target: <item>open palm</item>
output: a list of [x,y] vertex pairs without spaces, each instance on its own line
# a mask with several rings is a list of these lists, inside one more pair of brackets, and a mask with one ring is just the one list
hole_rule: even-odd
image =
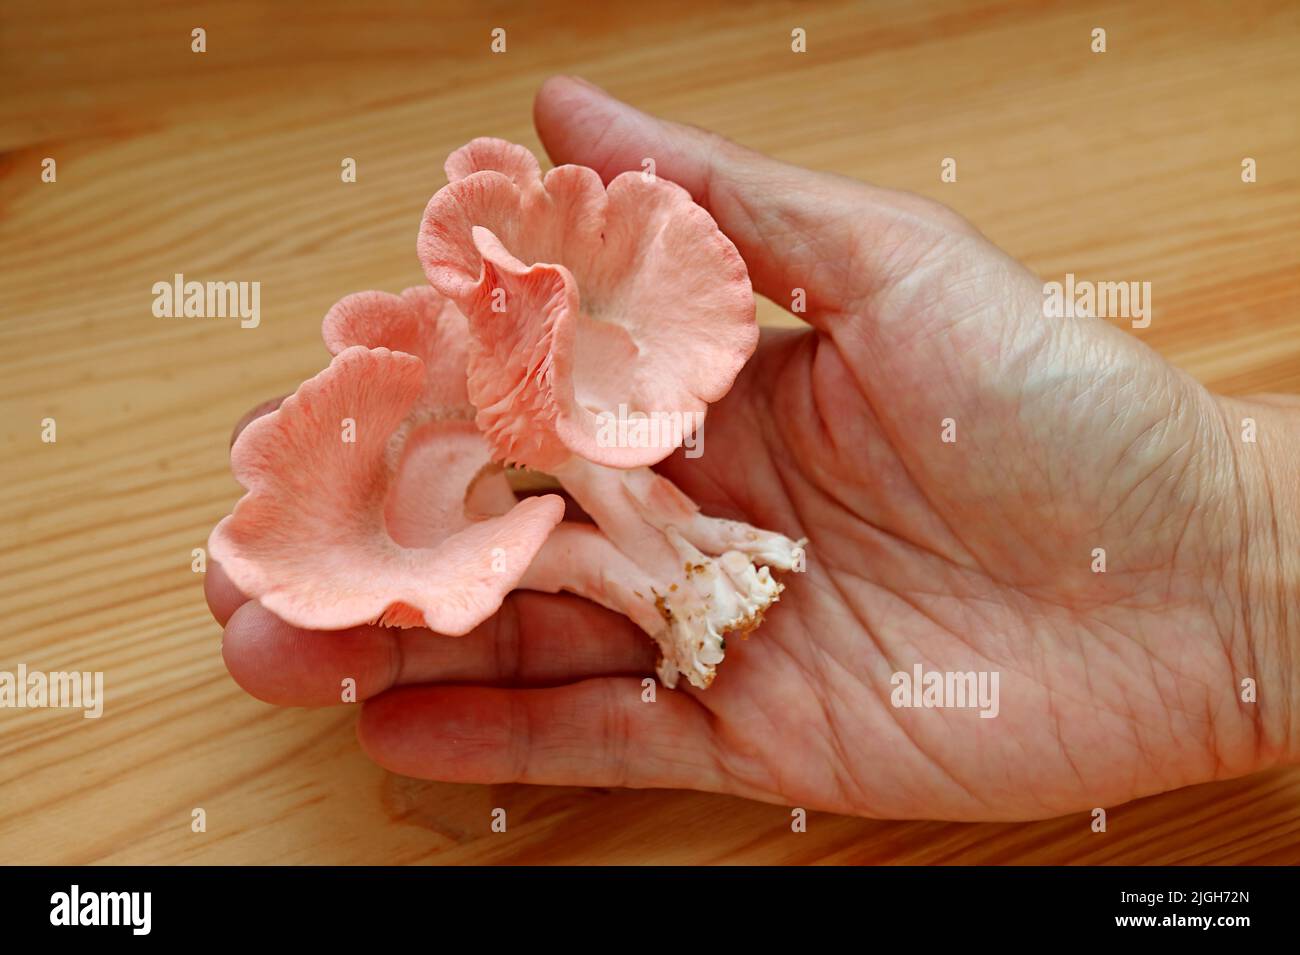
[[[575,598],[516,592],[494,619],[463,640],[371,627],[326,634],[295,630],[237,594],[219,569],[208,575],[209,603],[227,628],[224,651],[233,675],[253,694],[285,705],[338,703],[340,679],[355,678],[363,705],[360,740],[375,760],[400,773],[446,780],[701,788],[832,811],[890,817],[1013,819],[1053,815],[1250,770],[1260,759],[1257,728],[1236,700],[1243,655],[1235,612],[1232,453],[1217,400],[1126,334],[1096,319],[1044,319],[1041,283],[951,212],[924,199],[781,165],[697,130],[657,121],[576,80],[554,79],[538,94],[537,128],[554,161],[588,164],[607,179],[648,159],[708,208],[745,257],[757,291],[804,314],[813,330],[770,332],[728,396],[710,410],[702,459],[673,458],[660,468],[709,512],[810,539],[807,573],[787,576],[783,599],[749,640],[734,640],[712,688],[643,695],[641,677],[653,667],[654,645],[625,620]],[[970,708],[898,708],[891,703],[892,673],[923,671],[998,673],[1000,693],[996,718]]]

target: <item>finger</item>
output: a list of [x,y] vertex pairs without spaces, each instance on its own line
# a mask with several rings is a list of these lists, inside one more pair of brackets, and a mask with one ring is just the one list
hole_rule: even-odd
[[707,208],[747,262],[756,291],[788,307],[796,288],[805,289],[810,322],[844,308],[846,294],[878,290],[900,274],[914,250],[928,247],[925,234],[954,229],[975,232],[959,215],[928,199],[782,163],[700,129],[663,120],[630,107],[582,79],[560,76],[545,81],[534,102],[534,121],[539,135],[554,163],[578,163],[595,169],[605,181],[626,170],[642,170],[644,159],[654,159],[656,173],[683,186]]
[[219,563],[209,559],[207,570],[204,576],[204,592],[211,613],[218,623],[224,627],[238,608],[248,601],[248,597],[242,593],[229,577]]
[[728,791],[708,713],[687,695],[660,689],[655,702],[642,701],[642,684],[634,678],[604,678],[547,689],[507,689],[471,686],[403,688],[384,694],[364,705],[357,733],[365,752],[384,768],[403,775],[445,781],[483,783],[522,783],[636,788],[663,787]]
[[[292,626],[276,617],[254,600],[240,606],[227,623],[222,642],[222,656],[232,677],[245,691],[263,701],[279,705],[322,706],[357,701],[394,685],[400,671],[401,655],[395,639],[386,628],[367,626],[332,632],[313,632]],[[352,697],[344,696],[350,688]]]
[[596,675],[652,673],[656,657],[654,643],[624,617],[572,596],[518,592],[511,594],[495,616],[465,637],[445,637],[420,628],[404,629],[364,626],[338,631],[309,631],[287,624],[253,600],[241,606],[229,620],[223,641],[223,657],[235,681],[254,697],[280,705],[320,706],[342,703],[343,680],[354,680],[355,700],[364,700],[399,685],[456,682],[528,685],[568,682]]

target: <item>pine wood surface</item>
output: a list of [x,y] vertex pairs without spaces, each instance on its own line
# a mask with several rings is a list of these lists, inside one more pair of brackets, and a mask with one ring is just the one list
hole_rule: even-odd
[[[485,133],[539,147],[530,122],[531,95],[546,74],[575,71],[648,110],[709,127],[792,162],[914,190],[950,203],[1042,276],[1152,281],[1155,319],[1140,335],[1175,363],[1222,392],[1300,391],[1300,166],[1300,5],[1289,3],[1098,4],[1010,2],[574,3],[467,3],[7,3],[0,7],[0,618],[0,669],[103,670],[109,696],[99,721],[65,710],[0,710],[0,863],[1292,863],[1300,861],[1300,768],[1183,790],[1111,809],[1108,833],[1092,834],[1085,814],[1020,826],[868,821],[811,813],[806,834],[791,833],[789,808],[703,794],[438,784],[391,776],[365,760],[353,737],[355,710],[281,710],[246,697],[226,674],[190,555],[238,496],[225,451],[231,423],[258,400],[289,391],[325,364],[318,321],[334,300],[360,288],[397,289],[423,281],[413,250],[418,221],[449,149]],[[154,318],[151,285],[178,272],[193,278],[261,281],[262,325]],[[490,833],[489,812],[507,807],[510,831]],[[958,158],[958,183],[940,183],[939,162]],[[1108,52],[1089,52],[1092,27],[1108,29]],[[1241,183],[1241,159],[1256,158],[1260,181]],[[507,28],[507,53],[491,54],[489,32]],[[808,53],[790,52],[792,28],[807,29]],[[42,418],[57,419],[58,443],[40,442]],[[357,159],[358,182],[340,183],[342,158]],[[191,53],[190,30],[206,28],[208,52]],[[57,183],[40,182],[41,159],[57,159]],[[208,832],[190,832],[192,808],[206,809]],[[764,322],[787,321],[773,305],[761,304]]]

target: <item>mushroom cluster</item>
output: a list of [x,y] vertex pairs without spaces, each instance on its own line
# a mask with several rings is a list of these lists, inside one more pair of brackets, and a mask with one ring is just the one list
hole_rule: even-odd
[[[476,139],[447,158],[448,183],[428,202],[417,248],[429,285],[396,294],[364,292],[345,297],[326,314],[322,331],[333,361],[273,412],[247,426],[232,448],[232,468],[247,493],[212,533],[209,550],[243,591],[297,627],[332,630],[371,622],[461,636],[492,615],[512,588],[575,593],[624,614],[658,642],[659,679],[671,688],[682,674],[695,687],[708,687],[725,653],[726,634],[753,630],[783,589],[771,572],[799,566],[804,542],[739,522],[705,516],[689,496],[650,468],[682,446],[695,447],[708,405],[725,395],[758,342],[753,297],[745,264],[706,211],[676,184],[642,173],[623,173],[604,185],[594,170],[568,164],[543,173],[530,151],[500,139]],[[517,499],[506,466],[549,473],[595,523],[564,521],[565,501],[554,493]]]

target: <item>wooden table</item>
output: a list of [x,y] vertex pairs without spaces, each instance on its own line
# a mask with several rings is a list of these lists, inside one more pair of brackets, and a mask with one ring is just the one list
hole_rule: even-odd
[[[706,1],[591,4],[575,0],[538,14],[504,4],[316,3],[296,14],[285,4],[5,4],[0,15],[1,470],[0,669],[103,670],[109,688],[104,718],[89,721],[68,710],[0,710],[0,861],[52,863],[937,863],[1300,862],[1300,768],[1172,793],[1112,809],[1107,834],[1093,834],[1084,815],[1027,825],[885,823],[812,814],[806,834],[791,834],[788,809],[699,794],[431,784],[388,775],[362,757],[352,732],[355,710],[280,710],[246,697],[227,676],[190,556],[237,496],[225,449],[231,423],[255,401],[291,390],[326,361],[317,326],[327,307],[346,292],[422,282],[413,249],[418,220],[449,150],[478,134],[496,134],[536,147],[529,102],[541,77],[575,71],[650,110],[706,126],[785,159],[921,192],[952,204],[1043,276],[1151,280],[1156,313],[1144,339],[1220,391],[1300,390],[1297,229],[1300,225],[1300,6],[1294,3],[1136,5],[1009,2],[752,4],[728,12]],[[154,318],[151,286],[174,275],[262,282],[262,325]],[[498,805],[510,811],[509,833],[491,834],[488,814]],[[939,182],[942,158],[958,158],[958,182]],[[490,53],[490,31],[507,28],[507,53]],[[1107,53],[1090,52],[1092,27],[1107,29]],[[191,53],[192,28],[207,29],[207,53]],[[1242,158],[1257,160],[1258,183],[1241,182]],[[41,442],[41,419],[57,420],[57,444]],[[358,182],[339,181],[344,157],[357,160]],[[807,30],[807,53],[790,52],[793,28]],[[41,182],[43,158],[56,159],[57,182]],[[207,832],[191,832],[192,809],[206,810]]]

